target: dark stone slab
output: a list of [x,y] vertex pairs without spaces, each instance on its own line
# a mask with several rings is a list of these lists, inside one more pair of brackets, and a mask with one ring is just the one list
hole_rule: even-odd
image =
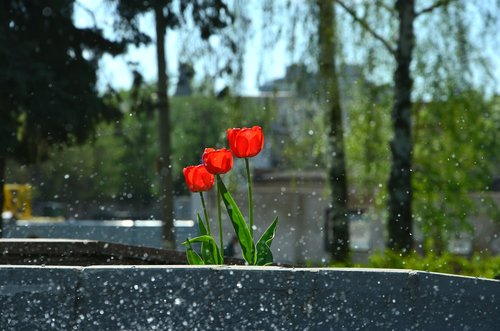
[[81,274],[77,268],[52,268],[30,267],[12,267],[0,266],[0,330],[72,330],[77,319],[76,312],[77,303],[76,296],[79,278]]
[[500,330],[500,281],[486,281],[476,278],[456,276],[452,277],[442,274],[418,272],[418,276],[415,309],[417,313],[417,325],[419,330],[427,329],[440,330],[460,330],[479,331]]
[[317,307],[323,307],[319,310],[312,309],[311,313],[317,322],[314,326],[313,330],[322,330],[325,325],[331,328],[342,330],[409,330],[415,321],[413,308],[413,292],[410,274],[408,270],[384,270],[376,271],[376,269],[322,269],[316,279],[316,296],[314,300]]
[[[84,269],[82,283],[81,306],[79,325],[85,330],[97,329],[104,330],[128,329],[141,330],[187,329],[193,330],[468,330],[470,325],[476,326],[470,330],[494,330],[500,324],[500,281],[426,273],[404,270],[348,269],[300,269],[237,267],[161,267],[113,268],[90,267]],[[433,289],[436,285],[444,288],[441,297],[427,296],[430,285]],[[481,301],[466,301],[484,292],[490,293]],[[456,318],[445,318],[452,313]]]
[[[2,330],[234,330],[497,330],[500,323],[500,281],[408,270],[262,267],[236,266],[117,265],[77,267],[63,266],[18,266],[0,265],[0,325]],[[90,255],[116,256],[119,252],[124,259],[145,260],[137,251],[124,253],[94,243],[94,247],[86,251]],[[61,247],[51,246],[44,254],[56,259],[56,255],[64,253]],[[17,254],[22,256],[30,251],[17,247]],[[164,258],[159,254],[146,257],[151,260]]]
[[313,285],[304,273],[295,273],[289,269],[267,269],[248,267],[191,267],[187,269],[183,267],[161,268],[154,267],[130,268],[90,268],[85,269],[82,286],[85,290],[81,294],[82,309],[78,315],[84,317],[78,322],[84,330],[98,329],[103,330],[232,330],[270,330],[274,329],[293,330],[305,330],[310,323],[305,307],[301,303],[303,298],[311,298]]

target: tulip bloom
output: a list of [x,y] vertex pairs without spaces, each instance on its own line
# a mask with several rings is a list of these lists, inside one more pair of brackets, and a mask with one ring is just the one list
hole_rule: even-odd
[[215,179],[214,175],[208,171],[204,165],[199,165],[197,166],[189,166],[183,169],[183,173],[185,178],[186,183],[191,192],[198,192],[207,191],[211,189],[214,185]]
[[253,199],[251,178],[249,162],[248,158],[255,156],[262,150],[264,143],[264,137],[262,129],[260,126],[254,126],[251,128],[235,128],[227,130],[227,135],[230,148],[234,155],[239,158],[244,158],[246,167],[248,188],[249,206],[249,223],[251,236],[253,236]]
[[254,126],[251,128],[235,128],[227,130],[227,135],[230,148],[234,155],[239,158],[247,158],[255,156],[262,150],[264,143],[264,137],[262,129],[260,126]]
[[202,158],[203,163],[209,172],[215,175],[218,174],[222,174],[226,173],[232,169],[233,165],[233,156],[230,150],[224,148],[217,150],[210,148],[205,148]]

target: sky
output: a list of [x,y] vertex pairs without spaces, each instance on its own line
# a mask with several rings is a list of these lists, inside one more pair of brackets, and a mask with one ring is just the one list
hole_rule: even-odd
[[[248,33],[250,37],[245,51],[244,74],[241,90],[242,95],[255,95],[259,93],[258,86],[264,82],[283,77],[285,74],[287,65],[299,60],[296,55],[289,55],[286,44],[283,40],[273,45],[272,50],[265,48],[259,28],[262,24],[262,18],[257,14],[261,3],[252,0],[250,10],[255,10],[256,14],[251,16],[253,28]],[[116,89],[128,89],[132,83],[131,67],[126,63],[136,63],[136,69],[140,71],[148,82],[156,81],[156,58],[154,44],[138,47],[130,46],[126,55],[115,57],[105,55],[101,61],[98,87],[101,91],[105,90],[107,85],[111,85]],[[109,15],[111,9],[106,1],[100,0],[79,0],[75,8],[74,19],[77,27],[86,27],[94,25],[94,19],[87,11],[93,11],[97,26],[103,29],[106,36],[113,39],[115,35],[112,26],[113,17]],[[168,63],[168,71],[172,81],[171,87],[175,88],[180,51],[181,37],[176,31],[168,30],[166,44]],[[490,58],[493,62],[493,75],[497,77],[496,93],[500,93],[500,57],[492,47],[483,51],[490,54]],[[140,19],[141,30],[147,32],[154,40],[154,24],[153,15],[149,14]],[[359,57],[356,52],[347,50],[347,57],[354,61]],[[384,71],[377,79],[382,78],[389,81],[392,77],[392,73]],[[225,81],[218,79],[214,84],[217,91],[225,86]],[[197,63],[194,68],[198,72],[204,71],[201,63]],[[479,84],[484,77],[475,77]],[[415,82],[418,88],[419,82],[418,78]],[[482,18],[476,17],[472,21]],[[475,30],[473,25],[471,31]]]

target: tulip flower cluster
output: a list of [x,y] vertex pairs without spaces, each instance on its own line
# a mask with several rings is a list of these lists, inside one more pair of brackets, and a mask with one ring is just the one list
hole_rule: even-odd
[[[253,201],[252,184],[250,174],[249,159],[259,154],[264,144],[264,135],[261,127],[255,126],[251,128],[233,128],[227,130],[227,136],[230,149],[224,148],[220,149],[206,148],[202,156],[202,164],[195,166],[187,166],[183,171],[186,183],[191,192],[200,194],[204,215],[204,221],[198,213],[197,217],[201,236],[187,240],[183,243],[187,246],[187,257],[190,264],[224,264],[221,201],[223,202],[238,239],[244,258],[249,265],[268,265],[274,261],[270,247],[275,235],[278,219],[276,218],[262,235],[258,241],[254,243],[253,232]],[[248,186],[249,208],[249,224],[245,219],[235,201],[224,184],[220,175],[227,173],[233,168],[234,161],[232,156],[245,159]],[[220,243],[219,247],[212,235],[209,219],[203,194],[214,186],[217,181],[218,213],[218,222]],[[201,243],[201,257],[192,247],[192,243]]]

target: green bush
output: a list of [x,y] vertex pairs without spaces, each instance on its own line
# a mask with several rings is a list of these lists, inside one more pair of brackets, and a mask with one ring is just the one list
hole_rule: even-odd
[[428,254],[424,256],[414,253],[407,256],[402,256],[397,253],[391,251],[387,251],[382,253],[376,253],[371,256],[368,263],[364,265],[355,265],[360,267],[379,268],[411,269],[434,272],[489,278],[493,278],[500,274],[500,256],[492,256],[480,254],[475,254],[469,258],[452,254],[447,252],[441,255],[433,254]]

